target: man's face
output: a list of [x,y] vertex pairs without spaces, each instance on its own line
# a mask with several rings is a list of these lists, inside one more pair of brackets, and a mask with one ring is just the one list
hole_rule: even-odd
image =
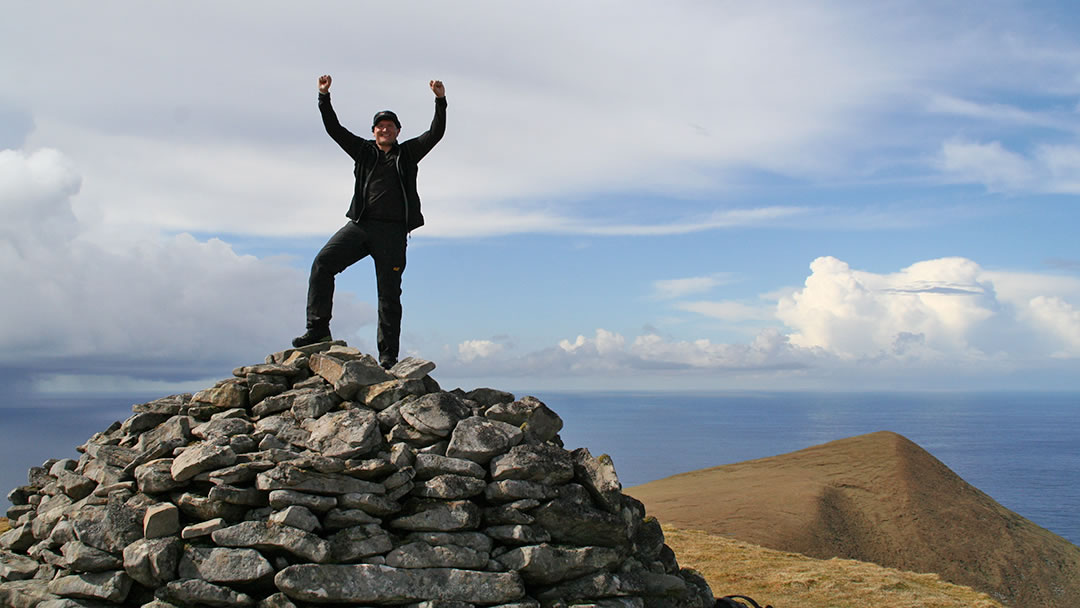
[[377,145],[393,145],[396,141],[400,131],[392,120],[386,119],[379,121],[373,128],[375,139]]

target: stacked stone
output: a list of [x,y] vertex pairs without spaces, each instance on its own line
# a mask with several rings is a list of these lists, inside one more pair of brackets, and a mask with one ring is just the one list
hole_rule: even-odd
[[614,608],[708,608],[714,601],[706,581],[694,571],[680,568],[655,519],[647,518],[641,502],[624,495],[609,457],[594,458],[587,449],[565,450],[559,437],[562,419],[539,400],[490,389],[443,391],[429,375],[435,364],[409,357],[387,372],[372,358],[338,341],[270,354],[266,363],[236,369],[234,376],[196,394],[177,395],[134,406],[134,416],[95,435],[79,448],[80,460],[51,460],[29,471],[27,484],[9,493],[11,529],[0,536],[0,604],[17,608],[242,606],[277,607],[322,605],[499,606],[526,608],[596,605]]

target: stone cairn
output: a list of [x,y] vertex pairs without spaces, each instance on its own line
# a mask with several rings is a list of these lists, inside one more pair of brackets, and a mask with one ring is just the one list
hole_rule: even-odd
[[435,364],[409,357],[387,372],[370,356],[337,341],[271,354],[266,363],[238,368],[232,377],[196,394],[176,395],[133,406],[134,416],[92,436],[79,450],[80,459],[51,460],[29,470],[28,484],[9,492],[11,529],[0,536],[0,605],[15,608],[255,606],[269,608],[333,604],[358,606],[397,605],[425,608],[600,606],[606,608],[710,608],[715,600],[705,580],[695,571],[679,567],[656,519],[647,517],[642,503],[623,494],[610,457],[593,457],[587,449],[565,450],[558,435],[563,420],[539,400],[492,389],[442,391],[429,375]]

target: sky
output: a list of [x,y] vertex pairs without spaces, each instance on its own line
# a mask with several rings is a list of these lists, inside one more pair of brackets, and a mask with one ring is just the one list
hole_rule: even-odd
[[[334,104],[344,126],[366,136],[372,114],[390,107],[401,117],[405,139],[426,130],[434,108],[428,80],[442,79],[449,103],[446,136],[419,166],[425,225],[412,233],[404,278],[402,354],[433,360],[443,387],[549,390],[890,390],[1080,389],[1080,35],[1074,5],[1054,2],[613,2],[293,3],[262,1],[214,2],[9,3],[0,28],[0,383],[9,395],[192,391],[285,347],[303,330],[307,275],[312,257],[344,220],[352,189],[352,160],[325,134],[317,109],[316,77],[331,73]],[[367,352],[375,351],[375,283],[370,259],[338,275],[332,334]]]

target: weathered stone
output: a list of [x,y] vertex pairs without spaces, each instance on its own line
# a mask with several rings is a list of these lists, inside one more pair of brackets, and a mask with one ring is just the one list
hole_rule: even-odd
[[44,602],[59,599],[59,597],[48,592],[47,581],[41,580],[19,580],[0,584],[0,604],[6,608],[35,608]]
[[337,530],[364,524],[379,524],[380,520],[360,509],[339,509],[335,508],[328,512],[323,518],[323,525],[328,530]]
[[246,508],[241,505],[235,505],[211,500],[207,497],[189,492],[172,495],[172,501],[185,514],[190,518],[203,521],[221,518],[231,521],[235,521],[242,518]]
[[282,393],[290,387],[282,376],[273,376],[252,374],[248,376],[247,382],[249,389],[249,402],[252,406],[256,405],[268,397]]
[[233,375],[239,377],[247,377],[251,375],[259,375],[280,376],[294,381],[308,376],[308,372],[304,367],[278,362],[268,362],[266,363],[240,367],[233,370]]
[[265,598],[257,604],[257,608],[298,608],[295,604],[289,600],[288,596],[279,592]]
[[81,474],[103,486],[115,484],[130,478],[130,475],[122,468],[109,465],[101,460],[90,459],[80,471]]
[[468,530],[477,528],[480,522],[479,508],[475,503],[468,501],[446,501],[416,500],[410,502],[403,511],[405,515],[392,520],[389,525],[394,528],[417,531],[449,531]]
[[184,406],[190,402],[192,395],[188,393],[169,396],[145,403],[133,405],[132,410],[136,413],[144,413],[163,414],[171,416],[179,414]]
[[261,490],[276,490],[281,489],[325,495],[337,495],[351,493],[385,493],[385,487],[380,484],[365,481],[339,474],[327,474],[303,470],[284,462],[273,469],[259,474],[256,479],[256,487]]
[[192,539],[211,535],[216,530],[224,528],[229,524],[222,518],[217,518],[184,527],[181,533],[181,538],[185,539]]
[[449,436],[459,421],[471,416],[471,411],[455,394],[444,392],[424,395],[403,405],[400,410],[401,415],[406,422],[414,428],[423,433],[443,437]]
[[421,532],[407,533],[405,540],[412,542],[423,542],[433,546],[459,546],[466,547],[478,552],[488,553],[492,551],[494,544],[492,539],[483,533],[474,531],[456,532]]
[[29,523],[15,527],[0,535],[0,548],[10,551],[22,553],[35,543],[32,527]]
[[318,519],[308,508],[297,505],[292,505],[274,513],[267,519],[271,522],[278,523],[298,528],[307,532],[311,532],[320,527],[320,523]]
[[406,484],[412,481],[415,476],[415,470],[411,467],[403,467],[392,475],[383,480],[382,484],[385,489],[390,490]]
[[248,521],[213,532],[212,537],[213,541],[220,546],[233,547],[242,547],[271,550],[283,550],[309,561],[320,563],[326,562],[330,557],[330,547],[327,541],[297,528],[277,523],[253,521]]
[[423,433],[407,423],[402,418],[402,421],[393,426],[387,436],[387,441],[392,443],[403,442],[411,446],[418,448],[427,447],[443,440],[440,436],[431,434]]
[[490,388],[478,388],[465,393],[465,398],[475,402],[484,407],[489,407],[503,403],[509,403],[515,400],[514,395],[508,392]]
[[279,394],[267,397],[251,408],[252,417],[263,418],[273,414],[291,409],[297,397],[312,393],[312,389],[295,389],[283,392]]
[[270,506],[276,509],[282,509],[293,505],[301,506],[316,512],[325,512],[335,507],[340,501],[332,496],[323,496],[288,490],[274,490],[269,493],[269,502]]
[[135,478],[140,491],[151,494],[167,492],[185,485],[185,481],[176,481],[172,476],[171,471],[173,463],[173,458],[162,458],[139,465],[134,472]]
[[447,456],[472,460],[484,465],[495,456],[505,452],[521,441],[523,434],[521,430],[506,423],[481,417],[475,416],[463,420],[454,428],[446,454]]
[[518,480],[533,481],[550,485],[567,483],[574,478],[574,464],[569,452],[557,446],[549,444],[517,445],[506,453],[493,458],[489,466],[493,480]]
[[61,549],[64,559],[64,567],[75,572],[98,572],[119,569],[123,562],[112,554],[90,546],[76,540],[65,542]]
[[485,507],[482,512],[483,522],[489,526],[519,524],[526,525],[534,523],[535,518],[522,510],[508,505]]
[[559,494],[556,487],[531,481],[513,480],[504,480],[489,483],[485,491],[485,497],[491,502],[507,502],[525,499],[547,500],[554,498]]
[[383,440],[375,413],[369,409],[354,408],[326,414],[306,428],[310,432],[308,443],[328,458],[347,459],[372,453],[383,445]]
[[363,357],[343,363],[339,371],[334,379],[324,376],[333,385],[336,392],[341,398],[349,400],[353,399],[363,387],[380,384],[393,380],[393,376],[386,372],[371,355],[364,355]]
[[563,427],[563,422],[558,415],[535,397],[527,396],[518,401],[494,405],[485,411],[484,416],[505,422],[523,429],[533,442],[544,442],[552,440]]
[[225,485],[218,485],[210,489],[208,497],[211,501],[219,501],[231,504],[258,507],[268,505],[268,497],[266,492],[253,488],[241,488]]
[[417,496],[452,500],[471,497],[484,493],[487,484],[484,480],[473,477],[448,474],[444,474],[423,482],[416,484],[410,494]]
[[208,480],[215,484],[224,485],[244,484],[253,481],[259,472],[271,469],[275,466],[274,462],[261,460],[257,460],[252,462],[243,462],[226,468],[214,470],[208,474]]
[[496,541],[506,544],[530,544],[545,543],[551,540],[551,536],[548,531],[541,527],[536,525],[528,525],[512,524],[510,525],[502,525],[492,526],[484,529],[484,533]]
[[436,368],[436,364],[430,361],[414,357],[406,357],[394,365],[389,371],[391,375],[404,379],[420,379],[427,375]]
[[240,382],[228,381],[216,387],[203,390],[193,395],[192,402],[210,404],[216,408],[225,409],[238,407],[243,408],[248,408],[248,387]]
[[365,480],[370,480],[384,477],[398,469],[405,466],[411,466],[411,462],[400,461],[395,463],[388,459],[383,457],[375,457],[377,458],[357,459],[350,459],[345,461],[345,468],[343,472],[352,477]]
[[610,511],[614,511],[617,507],[618,497],[621,493],[622,487],[617,475],[611,457],[605,454],[594,459],[587,448],[578,448],[571,453],[574,464],[576,480],[584,486],[598,503]]
[[144,452],[161,444],[184,445],[192,438],[191,432],[195,422],[192,417],[181,415],[175,415],[151,429],[141,434],[135,448],[137,452]]
[[68,470],[60,470],[57,475],[57,483],[62,491],[73,500],[77,501],[91,494],[94,489],[97,485],[97,482]]
[[172,581],[157,590],[156,594],[160,599],[183,606],[204,606],[225,608],[239,606],[252,606],[256,603],[249,595],[241,593],[224,586],[216,585],[200,579],[182,579]]
[[497,557],[496,560],[510,570],[518,571],[527,583],[547,585],[578,577],[600,570],[613,570],[624,558],[619,551],[606,547],[576,547],[541,544],[515,548]]
[[561,543],[582,546],[596,545],[621,548],[629,545],[628,531],[621,518],[613,514],[576,503],[566,499],[560,498],[547,502],[531,512],[536,518],[537,524],[548,530],[555,541]]
[[338,395],[330,391],[306,391],[295,396],[291,408],[293,414],[297,420],[303,420],[311,418],[317,418],[334,409],[342,400]]
[[0,581],[6,581],[23,580],[32,578],[37,572],[39,565],[37,561],[21,555],[7,551],[0,551]]
[[337,498],[337,502],[338,506],[346,509],[361,509],[371,515],[378,517],[383,517],[397,513],[401,510],[401,505],[397,502],[383,495],[367,493],[351,493],[342,495]]
[[357,603],[400,603],[423,600],[444,600],[470,602],[476,604],[501,604],[521,598],[526,592],[519,576],[512,573],[495,573],[445,568],[423,569],[400,569],[387,566],[358,564],[354,565],[293,565],[279,572],[275,577],[276,586],[295,600],[316,602]]
[[417,396],[427,393],[426,388],[422,380],[406,380],[396,379],[388,381],[361,387],[357,392],[355,399],[376,410],[383,410],[399,400],[409,396]]
[[175,535],[180,531],[179,510],[174,504],[162,503],[147,508],[143,520],[143,537],[149,539],[158,538]]
[[414,466],[418,480],[426,480],[444,474],[450,474],[467,476],[484,479],[488,473],[483,466],[471,460],[460,458],[452,458],[435,454],[422,454],[416,454]]
[[423,542],[413,542],[395,548],[386,555],[385,562],[388,566],[399,568],[458,568],[480,570],[486,567],[489,557],[486,552],[481,552],[462,546],[436,546]]
[[192,478],[200,472],[230,466],[234,464],[237,458],[232,449],[226,446],[220,446],[206,443],[192,444],[175,458],[171,467],[171,475],[175,481],[185,481]]
[[219,418],[200,424],[192,429],[192,434],[200,439],[206,440],[218,437],[230,437],[236,435],[251,433],[254,429],[254,425],[250,422],[241,418],[233,418]]
[[252,549],[214,547],[216,548],[186,546],[178,566],[178,574],[180,578],[192,578],[201,579],[212,583],[239,584],[253,582],[272,574],[274,570],[270,562],[257,551]]
[[368,524],[345,529],[338,532],[330,537],[331,553],[334,561],[346,563],[356,561],[370,556],[383,554],[393,549],[393,543],[389,535],[380,526]]
[[387,491],[387,498],[396,501],[400,500],[409,495],[415,484],[410,480],[403,484]]
[[131,587],[132,580],[125,572],[83,573],[59,577],[51,581],[48,585],[49,592],[60,596],[78,598],[96,599],[119,603],[125,599]]

